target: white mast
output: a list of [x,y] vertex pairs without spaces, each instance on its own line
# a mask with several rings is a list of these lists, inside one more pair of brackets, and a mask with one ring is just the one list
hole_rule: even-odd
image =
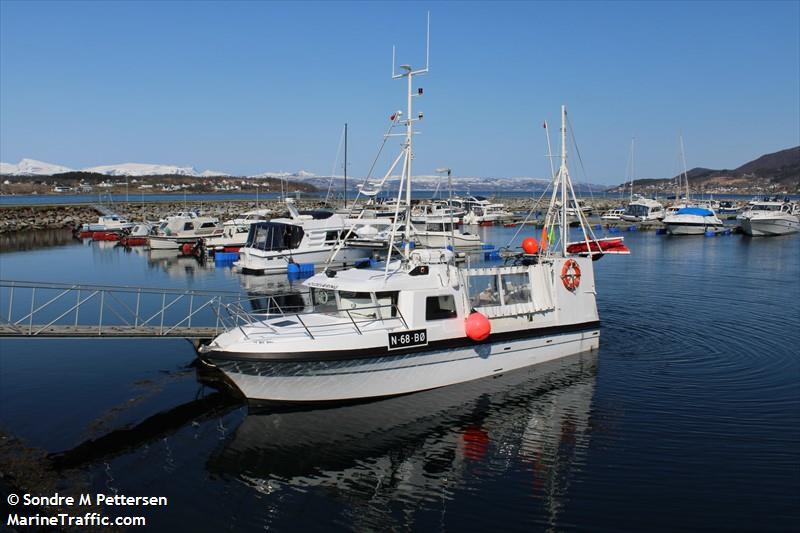
[[[413,123],[423,119],[420,112],[417,118],[413,118],[412,111],[413,83],[413,76],[427,73],[429,69],[429,45],[430,23],[430,14],[428,13],[426,44],[426,65],[423,69],[413,70],[410,65],[400,65],[401,73],[395,73],[395,51],[393,47],[392,79],[407,78],[407,114],[405,119],[406,129],[404,148],[404,159],[403,176],[400,181],[405,180],[406,213],[405,215],[404,256],[407,261],[410,255],[411,221],[412,165],[413,155]],[[420,88],[416,95],[421,97],[424,92]],[[402,195],[402,191],[398,191],[398,196]]]
[[[566,159],[567,159],[566,136],[566,106],[562,104],[561,109],[562,122],[561,129],[561,163],[559,172],[560,176],[562,212],[561,215],[561,234],[562,256],[567,256],[567,239],[568,233],[567,210],[567,204],[568,200],[566,183],[568,173]],[[579,207],[576,204],[576,209]]]
[[687,167],[685,158],[684,145],[682,135],[683,134],[679,134],[680,150],[683,168],[683,172],[686,184],[686,205],[689,206],[689,183]]

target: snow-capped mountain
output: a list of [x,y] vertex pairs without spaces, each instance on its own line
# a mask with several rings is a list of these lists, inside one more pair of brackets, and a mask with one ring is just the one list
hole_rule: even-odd
[[210,170],[206,170],[199,174],[200,177],[231,177],[232,175],[228,173],[220,171]]
[[97,173],[112,176],[136,176],[159,175],[175,175],[192,176],[196,177],[201,175],[192,167],[182,167],[171,165],[145,164],[139,163],[122,163],[122,164],[98,166],[82,169],[83,171]]
[[318,177],[314,174],[303,170],[300,170],[295,172],[264,172],[254,175],[248,176],[254,178],[299,178],[303,179],[312,178]]
[[0,174],[7,175],[28,176],[49,175],[72,171],[73,169],[64,166],[53,164],[31,159],[22,159],[17,165],[0,162]]
[[[82,171],[118,177],[127,176],[170,175],[178,175],[196,177],[206,177],[231,176],[231,174],[222,171],[210,170],[199,172],[191,166],[185,167],[169,165],[134,163],[123,163],[121,164],[96,166],[80,169]],[[0,162],[0,174],[4,175],[25,176],[48,176],[75,170],[65,166],[29,159],[23,159],[17,164]]]

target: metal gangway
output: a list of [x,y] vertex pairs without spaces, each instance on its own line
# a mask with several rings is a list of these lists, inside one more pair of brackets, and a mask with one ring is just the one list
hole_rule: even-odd
[[[253,321],[254,299],[233,291],[219,291],[76,284],[50,283],[0,280],[0,337],[173,337],[193,339],[209,339],[227,330]],[[267,302],[261,304],[267,313],[283,312],[273,298],[265,297]]]
[[[366,330],[408,328],[406,321],[396,304],[327,309],[330,314],[339,318],[322,324],[307,323],[306,317],[315,313],[314,306],[307,297],[309,293],[297,292],[280,295],[243,294],[235,291],[191,290],[185,289],[54,283],[0,280],[0,337],[168,337],[191,339],[198,347],[203,340],[209,340],[226,331],[245,326],[253,334],[278,331],[267,320],[278,316],[292,319],[296,330],[310,338],[346,328],[360,335]],[[288,332],[291,328],[281,327]]]

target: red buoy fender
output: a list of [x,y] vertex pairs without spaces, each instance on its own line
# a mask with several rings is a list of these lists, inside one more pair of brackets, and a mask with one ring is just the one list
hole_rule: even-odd
[[467,318],[465,322],[465,331],[467,336],[472,340],[480,342],[488,338],[491,332],[491,324],[488,318],[484,315],[478,312],[472,312]]
[[536,255],[539,251],[539,244],[534,237],[528,237],[523,240],[522,247],[525,253],[529,255]]
[[192,251],[192,245],[188,243],[184,243],[182,246],[182,250],[183,254],[187,255],[191,253]]

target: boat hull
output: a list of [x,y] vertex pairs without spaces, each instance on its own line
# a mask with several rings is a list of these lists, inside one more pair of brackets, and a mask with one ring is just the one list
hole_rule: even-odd
[[[269,274],[286,272],[290,261],[299,264],[303,263],[322,264],[328,261],[333,249],[327,248],[314,250],[294,251],[290,253],[277,253],[273,252],[263,255],[258,254],[247,248],[240,248],[240,259],[233,265],[244,272],[253,272]],[[347,247],[340,250],[337,254],[334,264],[351,264],[364,259],[372,258],[372,248]]]
[[800,231],[800,221],[786,218],[778,219],[757,219],[743,218],[741,221],[741,226],[744,233],[751,236],[774,236],[790,234]]
[[680,223],[666,223],[666,232],[671,235],[704,235],[707,230],[718,232],[723,229],[723,224],[702,224]]
[[157,250],[179,250],[185,244],[189,244],[193,246],[198,242],[199,237],[178,237],[156,236],[149,236],[149,248]]
[[456,248],[481,248],[482,244],[479,236],[475,235],[466,235],[458,233],[454,233],[451,240],[451,234],[448,232],[418,232],[415,236],[415,240],[422,246],[434,248],[445,248],[453,243]]
[[584,329],[536,336],[535,329],[530,337],[472,344],[461,347],[385,356],[317,361],[285,361],[228,359],[213,352],[207,353],[203,358],[221,370],[242,393],[249,400],[288,402],[331,402],[383,397],[417,392],[499,375],[518,369],[531,366],[599,348],[599,329],[595,322]]

